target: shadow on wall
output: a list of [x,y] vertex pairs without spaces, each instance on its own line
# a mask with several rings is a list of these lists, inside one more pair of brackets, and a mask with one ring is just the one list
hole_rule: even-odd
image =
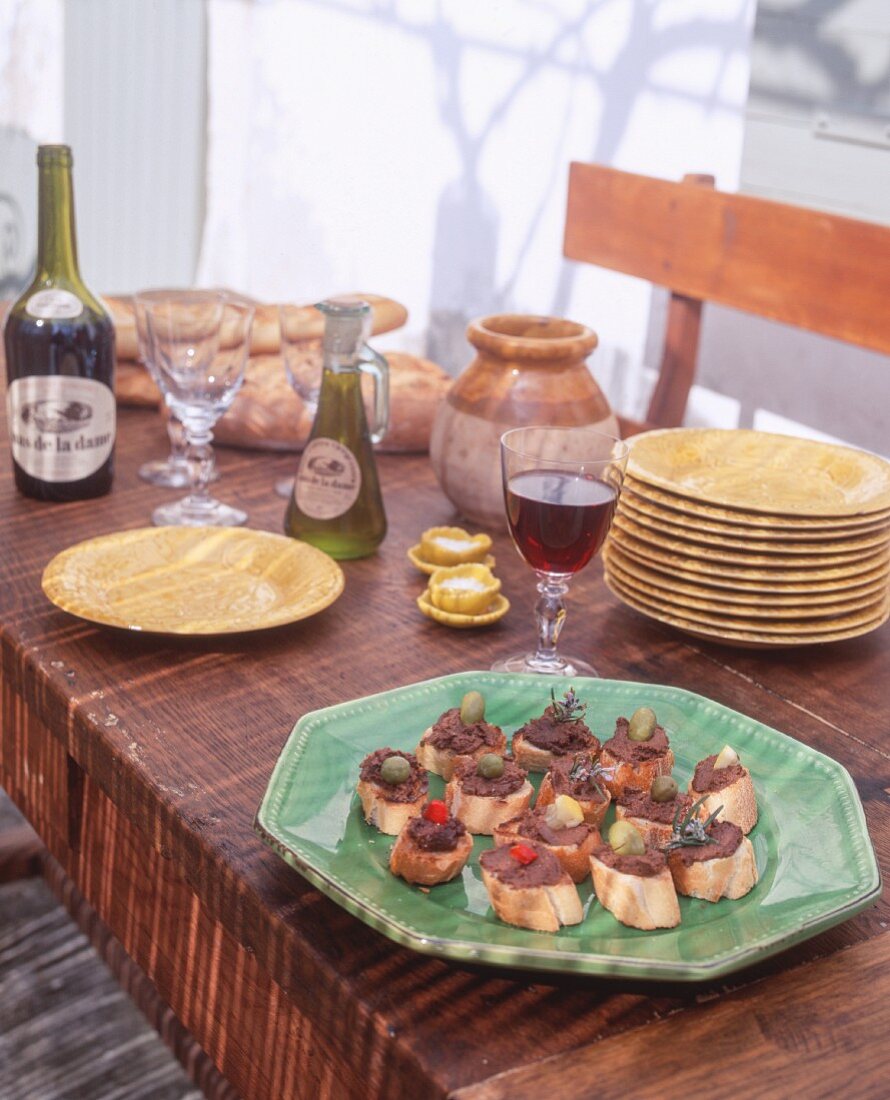
[[0,163],[3,169],[0,179],[0,300],[14,299],[28,283],[36,261],[36,170],[35,165],[36,143],[23,131],[15,127],[0,126]]
[[[460,35],[441,15],[429,26],[404,28],[427,38],[438,78],[440,120],[451,135],[460,160],[461,174],[442,191],[438,206],[432,262],[428,355],[455,373],[466,361],[465,327],[472,316],[514,309],[513,292],[555,191],[562,202],[569,159],[614,163],[640,96],[662,92],[656,75],[658,63],[686,49],[717,51],[720,58],[706,92],[686,94],[705,108],[716,106],[726,67],[748,23],[744,7],[733,21],[717,22],[703,17],[664,27],[655,4],[631,0],[619,14],[627,23],[622,44],[605,66],[592,56],[589,24],[608,8],[618,11],[612,0],[588,0],[573,18],[561,20],[548,41],[527,49],[490,42],[479,43]],[[547,68],[564,75],[562,103],[554,102],[553,125],[559,132],[546,177],[520,245],[505,274],[498,279],[495,269],[499,231],[497,208],[480,179],[480,165],[495,131],[536,76]],[[462,83],[467,51],[481,44],[487,50],[519,61],[521,71],[499,100],[491,106],[483,123],[471,128],[467,118],[467,98]],[[599,121],[585,148],[570,148],[569,131],[574,102],[582,95],[600,101]],[[563,260],[548,306],[550,313],[564,316],[569,312],[576,268]],[[531,158],[543,152],[530,133],[528,154]],[[530,17],[542,7],[536,0],[525,3]],[[552,241],[554,249],[561,249],[561,239]],[[685,94],[672,88],[669,94],[681,97]],[[380,17],[397,21],[388,13]]]

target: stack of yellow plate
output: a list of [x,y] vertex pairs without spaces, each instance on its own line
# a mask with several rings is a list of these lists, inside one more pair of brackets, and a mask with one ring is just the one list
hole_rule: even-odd
[[871,631],[886,621],[890,612],[890,461],[855,449],[755,431],[704,429],[673,429],[646,433],[632,440],[627,474],[605,554],[606,582],[614,594],[640,612],[697,636],[745,646],[785,646],[837,641]]

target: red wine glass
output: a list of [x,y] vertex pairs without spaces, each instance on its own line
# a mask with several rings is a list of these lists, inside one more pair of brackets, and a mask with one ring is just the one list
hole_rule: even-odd
[[494,670],[570,676],[598,674],[588,662],[557,653],[557,643],[566,615],[564,598],[572,578],[599,552],[610,529],[626,467],[628,448],[621,440],[591,429],[541,426],[514,429],[501,436],[502,477],[508,522],[516,550],[538,574],[537,647],[533,653],[524,653],[494,663]]

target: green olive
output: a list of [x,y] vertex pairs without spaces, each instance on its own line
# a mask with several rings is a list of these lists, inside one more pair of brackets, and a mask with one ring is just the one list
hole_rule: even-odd
[[496,779],[502,777],[504,770],[504,761],[502,757],[493,753],[488,753],[481,756],[477,764],[477,774],[487,779]]
[[470,725],[480,722],[484,719],[485,709],[485,702],[483,697],[479,691],[470,691],[463,696],[460,707],[460,718],[463,724]]
[[608,831],[608,842],[611,848],[619,855],[643,855],[645,851],[644,841],[639,831],[626,821],[615,821]]
[[657,724],[656,715],[650,707],[640,707],[633,714],[629,722],[628,735],[629,739],[639,742],[647,741],[651,739]]
[[411,767],[409,761],[400,756],[393,755],[386,758],[381,765],[380,774],[384,782],[391,785],[397,785],[407,781],[411,773]]
[[677,797],[679,789],[676,781],[671,776],[658,776],[653,779],[650,789],[650,796],[653,801],[657,803],[666,803],[672,801]]

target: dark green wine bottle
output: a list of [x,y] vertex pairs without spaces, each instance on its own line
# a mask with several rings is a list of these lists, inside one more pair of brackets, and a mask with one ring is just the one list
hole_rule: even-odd
[[[369,304],[352,297],[325,301],[316,306],[325,316],[322,377],[315,420],[299,466],[284,523],[285,533],[311,543],[337,559],[361,558],[372,553],[385,537],[387,525],[372,444],[382,438],[388,421],[388,372],[386,361],[364,343],[370,316]],[[373,432],[369,429],[362,397],[361,373],[372,374],[375,382],[375,422]]]
[[68,146],[52,145],[38,148],[38,253],[35,277],[8,313],[4,331],[7,377],[7,413],[16,485],[23,494],[43,500],[68,501],[85,499],[106,494],[112,485],[116,423],[114,388],[114,330],[107,312],[81,280],[77,260],[72,179],[72,154]]

